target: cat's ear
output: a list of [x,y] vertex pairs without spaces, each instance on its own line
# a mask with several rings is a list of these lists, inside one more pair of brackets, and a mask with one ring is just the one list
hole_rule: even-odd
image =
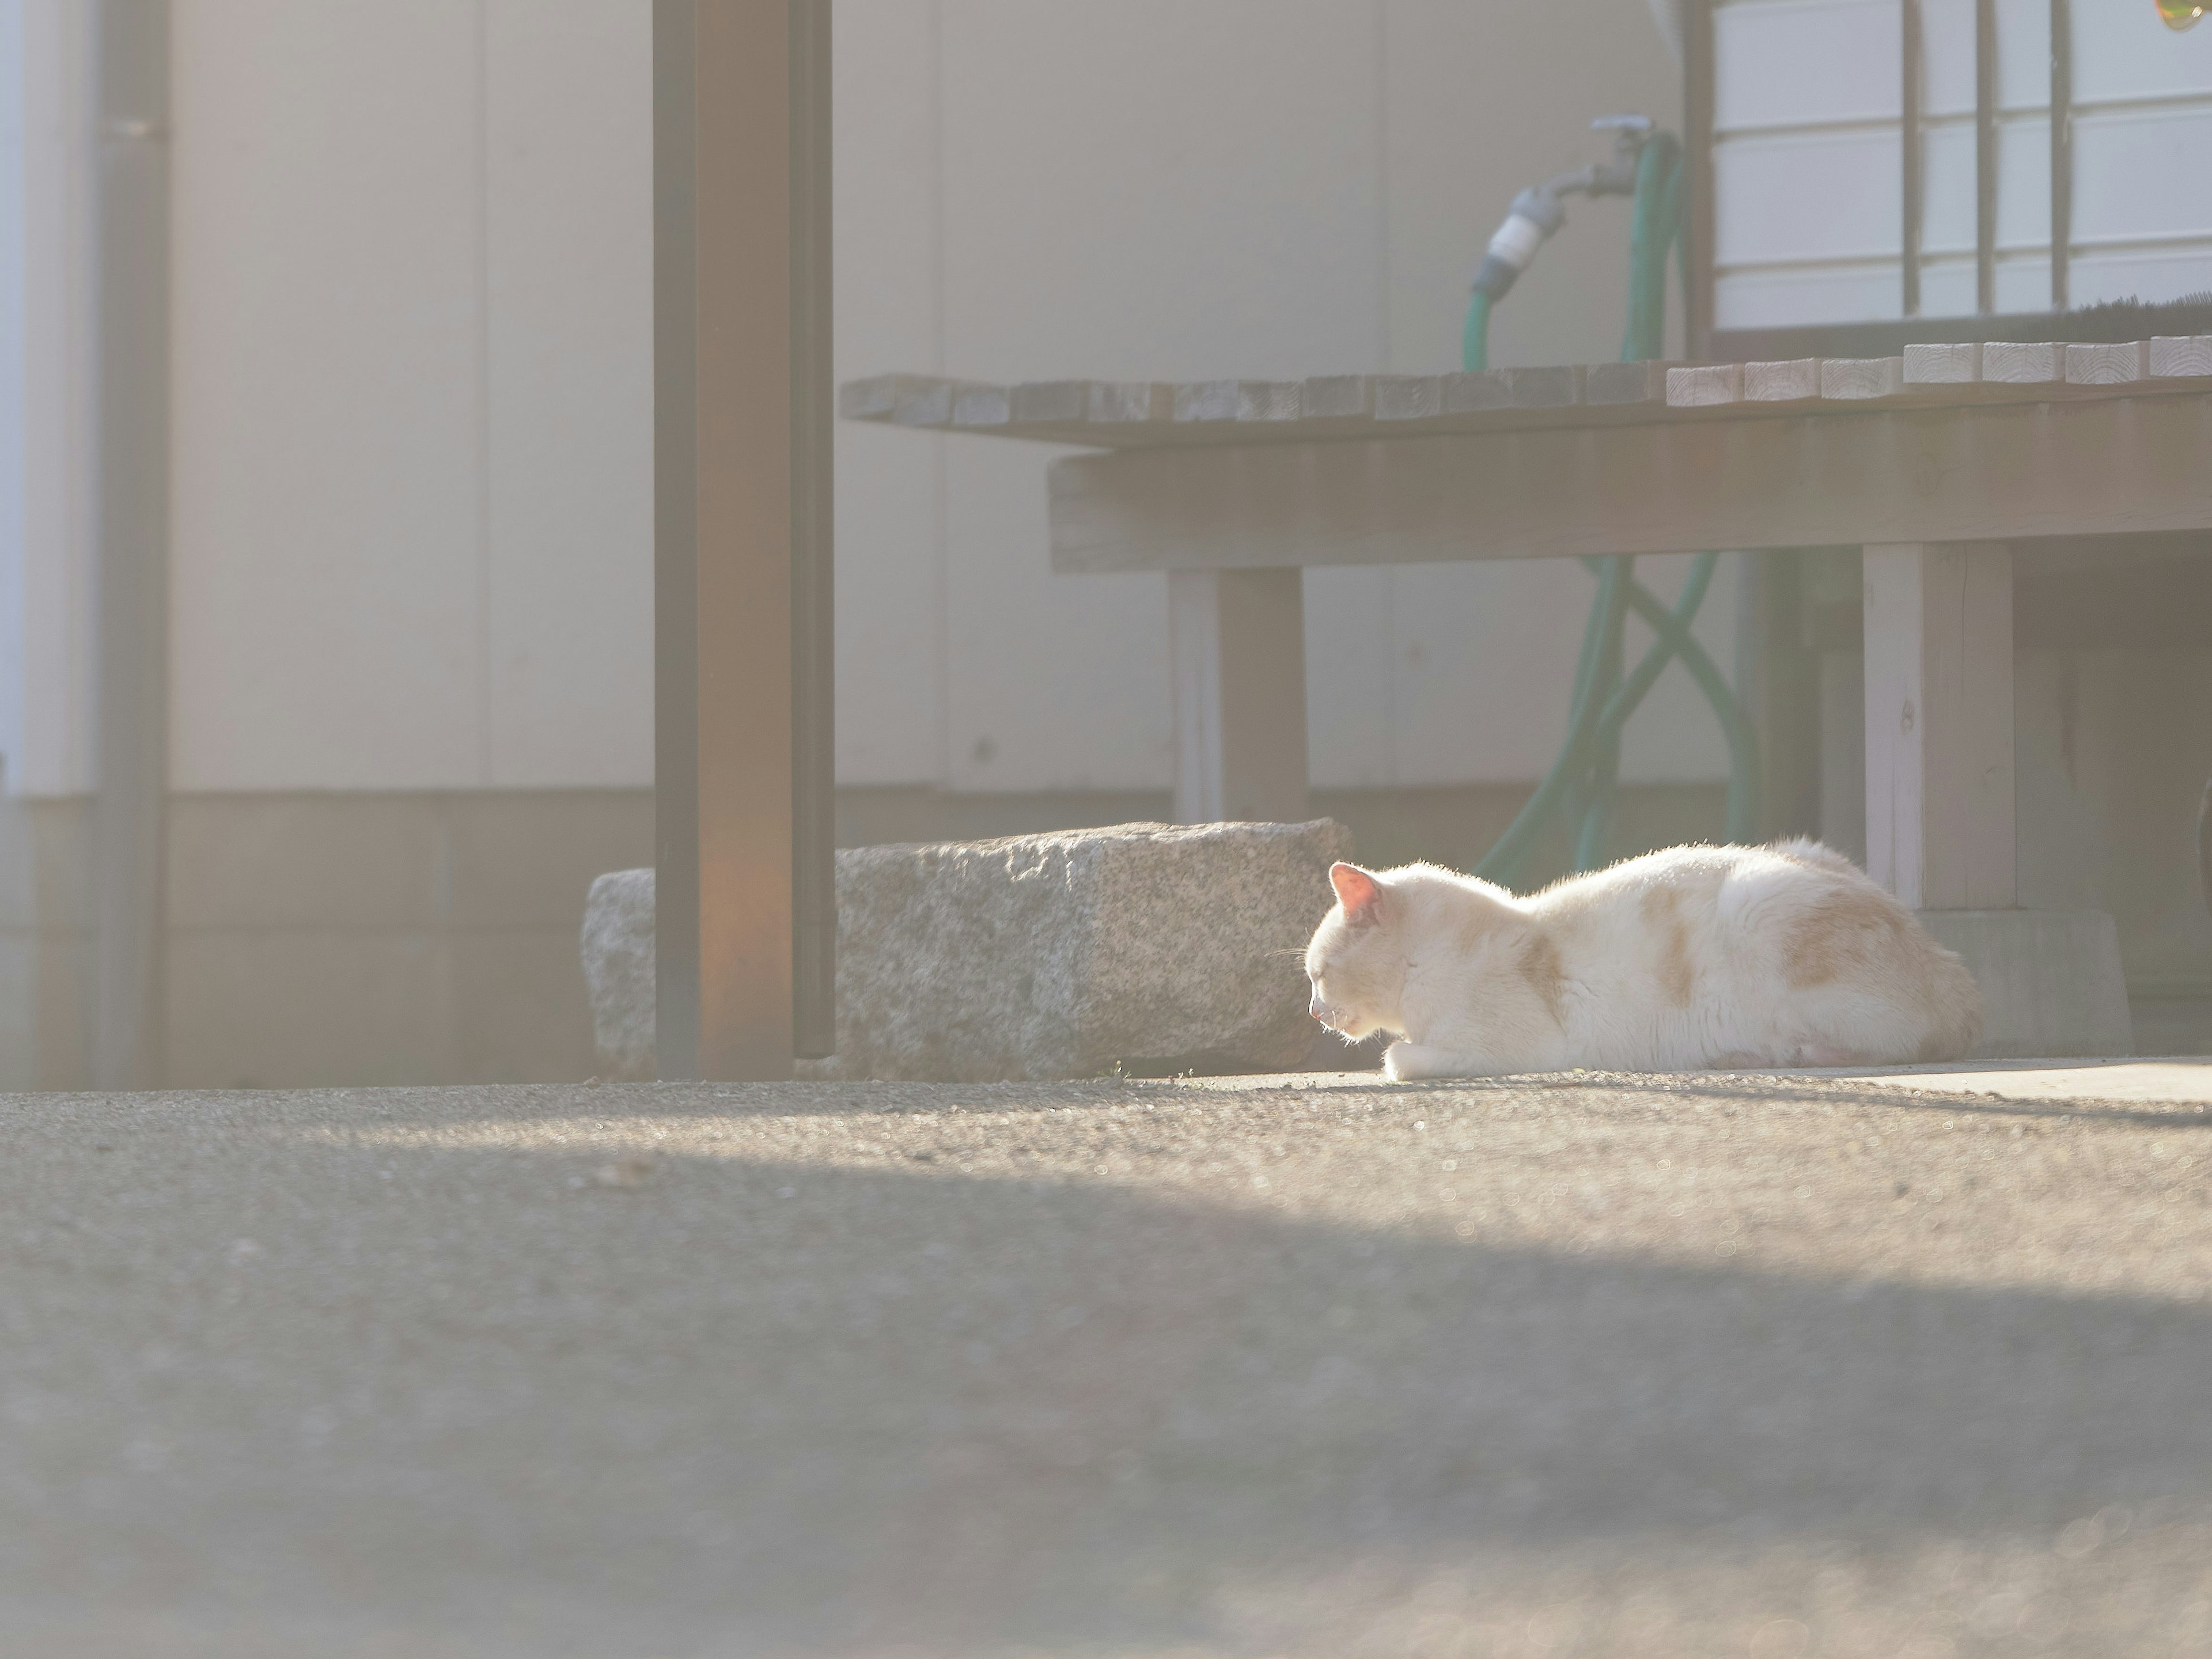
[[1382,890],[1381,883],[1370,872],[1346,862],[1334,863],[1329,872],[1330,881],[1349,922],[1356,926],[1370,925],[1380,918]]

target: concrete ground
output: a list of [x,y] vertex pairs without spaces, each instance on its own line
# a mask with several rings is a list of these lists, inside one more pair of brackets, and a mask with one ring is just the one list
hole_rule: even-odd
[[517,1088],[0,1098],[0,1654],[16,1656],[2164,1656],[2212,1652],[2212,1120],[2206,1072],[2035,1073],[1984,1067],[1934,1077],[1562,1077],[1455,1086],[1385,1085],[1370,1076],[1065,1085]]

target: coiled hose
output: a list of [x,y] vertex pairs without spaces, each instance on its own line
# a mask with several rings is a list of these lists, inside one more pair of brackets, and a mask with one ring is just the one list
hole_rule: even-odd
[[[1584,558],[1598,583],[1577,661],[1567,738],[1555,763],[1516,817],[1476,867],[1478,876],[1514,885],[1536,840],[1555,812],[1565,817],[1575,871],[1589,871],[1604,864],[1616,798],[1622,729],[1668,663],[1679,659],[1702,691],[1722,729],[1731,758],[1724,832],[1730,842],[1748,842],[1757,835],[1760,783],[1754,732],[1726,678],[1689,629],[1712,580],[1717,553],[1697,554],[1676,602],[1669,608],[1637,580],[1630,556]],[[1668,258],[1671,250],[1682,260],[1681,283],[1686,290],[1686,188],[1680,143],[1668,133],[1653,133],[1638,156],[1631,239],[1628,312],[1622,362],[1654,360],[1662,355]],[[1487,368],[1487,331],[1493,295],[1479,287],[1470,304],[1462,341],[1463,367],[1472,372]],[[1625,620],[1632,611],[1650,628],[1656,639],[1633,668],[1623,674]]]

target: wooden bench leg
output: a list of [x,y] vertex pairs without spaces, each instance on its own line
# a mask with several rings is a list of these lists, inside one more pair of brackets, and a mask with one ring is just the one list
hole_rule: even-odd
[[1868,870],[1915,909],[2008,908],[2015,902],[2014,714],[2011,555],[2003,543],[1871,545],[1863,550]]
[[1985,1013],[1979,1054],[1990,1057],[2124,1054],[2131,1049],[2130,1024],[2115,925],[2103,911],[2033,911],[2016,908],[2012,575],[2009,550],[2001,543],[1868,546],[1864,550],[1864,668],[1868,870],[1918,912],[1931,934],[1962,957],[1981,990]]
[[1302,571],[1284,568],[1168,574],[1176,770],[1175,811],[1178,822],[1302,822],[1309,816]]

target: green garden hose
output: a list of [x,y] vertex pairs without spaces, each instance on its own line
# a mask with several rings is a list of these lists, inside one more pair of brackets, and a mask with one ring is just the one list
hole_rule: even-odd
[[[1731,762],[1724,832],[1732,842],[1755,837],[1759,815],[1758,751],[1750,724],[1724,675],[1689,629],[1714,576],[1717,553],[1698,554],[1671,609],[1636,580],[1631,556],[1584,559],[1598,583],[1577,661],[1568,734],[1557,761],[1505,832],[1476,867],[1478,876],[1511,885],[1540,833],[1556,813],[1565,817],[1575,871],[1592,870],[1605,863],[1617,789],[1621,734],[1626,723],[1670,661],[1680,659],[1711,705],[1728,744]],[[1647,131],[1636,140],[1628,313],[1622,362],[1654,360],[1662,355],[1667,268],[1670,252],[1684,249],[1685,185],[1680,144],[1671,135]],[[1471,373],[1487,368],[1487,323],[1492,307],[1560,218],[1554,188],[1600,189],[1601,170],[1593,168],[1583,181],[1523,191],[1479,276],[1462,337],[1462,366]],[[1632,611],[1652,630],[1654,641],[1633,669],[1623,674],[1625,620]],[[1510,234],[1517,218],[1528,225],[1515,246]]]

